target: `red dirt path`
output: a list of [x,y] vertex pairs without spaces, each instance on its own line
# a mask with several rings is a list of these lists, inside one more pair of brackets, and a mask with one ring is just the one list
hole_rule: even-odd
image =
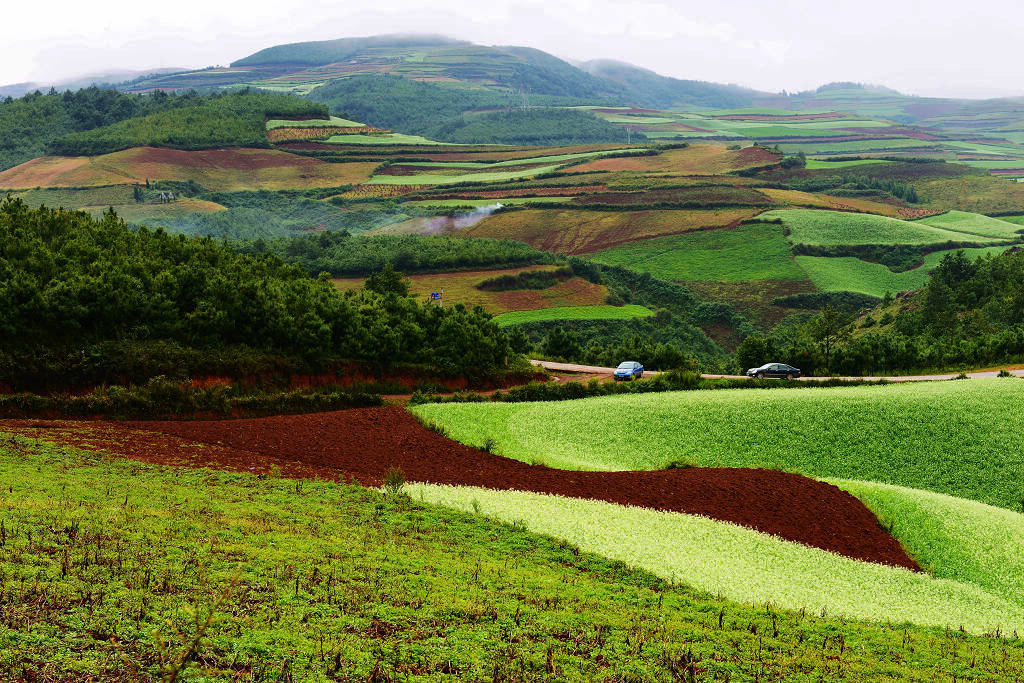
[[0,421],[0,431],[12,431],[54,441],[108,451],[147,461],[263,472],[276,465],[289,476],[343,477],[378,486],[389,466],[399,466],[410,481],[524,490],[702,515],[734,523],[856,559],[915,569],[919,567],[859,500],[836,487],[801,476],[765,469],[697,468],[650,472],[580,472],[550,469],[492,455],[454,442],[422,427],[410,414],[395,406],[293,416],[217,421],[163,422],[80,422]]

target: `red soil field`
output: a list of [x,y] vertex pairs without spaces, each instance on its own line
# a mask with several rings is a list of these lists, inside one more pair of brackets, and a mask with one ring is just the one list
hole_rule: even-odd
[[[80,423],[90,433],[81,440],[95,450],[106,450],[131,457],[165,464],[169,462],[258,472],[275,464],[293,476],[314,476],[351,479],[367,485],[379,485],[389,467],[400,467],[410,481],[532,491],[701,515],[746,526],[769,534],[857,559],[918,570],[918,566],[861,502],[836,487],[794,474],[762,469],[695,468],[650,472],[574,472],[531,465],[482,452],[443,437],[421,426],[412,415],[395,406],[293,416],[217,421]],[[3,421],[0,429],[70,443],[77,438],[67,422]]]

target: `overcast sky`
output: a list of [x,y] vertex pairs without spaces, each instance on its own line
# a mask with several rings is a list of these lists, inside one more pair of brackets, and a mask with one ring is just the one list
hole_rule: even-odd
[[262,48],[281,43],[400,32],[433,32],[488,45],[520,45],[538,48],[570,60],[615,59],[646,67],[668,76],[738,84],[769,91],[810,89],[829,81],[846,80],[886,85],[911,94],[972,97],[1024,95],[1019,46],[1024,27],[1023,0],[865,0],[840,2],[833,0],[642,0],[632,3],[621,0],[380,0],[368,3],[313,0],[267,3],[237,0],[176,0],[164,3],[112,0],[93,2],[50,0],[46,2],[14,2],[5,4],[0,32],[0,84],[28,81],[46,82],[114,69],[224,65]]

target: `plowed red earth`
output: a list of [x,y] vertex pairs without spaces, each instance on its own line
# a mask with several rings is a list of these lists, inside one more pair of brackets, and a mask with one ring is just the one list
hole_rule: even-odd
[[400,467],[410,481],[524,490],[702,515],[750,527],[769,534],[857,559],[918,570],[917,565],[860,501],[836,487],[801,476],[765,469],[695,468],[650,472],[580,472],[550,469],[492,455],[450,440],[422,427],[411,415],[399,408],[386,407],[304,415],[218,421],[161,422],[81,422],[77,436],[72,422],[0,421],[0,431],[16,431],[49,440],[103,450],[153,462],[263,471],[276,464],[288,476],[342,477],[377,486],[390,466]]

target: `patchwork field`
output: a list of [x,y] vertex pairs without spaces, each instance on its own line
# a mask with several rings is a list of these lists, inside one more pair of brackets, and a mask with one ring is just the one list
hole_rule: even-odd
[[[419,297],[426,297],[432,292],[443,292],[445,306],[462,303],[469,307],[480,306],[489,313],[499,316],[513,311],[533,311],[537,309],[566,310],[562,307],[597,307],[603,309],[608,292],[607,287],[591,283],[579,277],[572,277],[545,289],[521,289],[506,291],[482,291],[475,286],[487,280],[506,275],[516,275],[523,272],[554,271],[554,266],[531,266],[512,269],[460,272],[409,276],[411,293]],[[360,288],[363,284],[364,279],[334,279],[338,289]]]

